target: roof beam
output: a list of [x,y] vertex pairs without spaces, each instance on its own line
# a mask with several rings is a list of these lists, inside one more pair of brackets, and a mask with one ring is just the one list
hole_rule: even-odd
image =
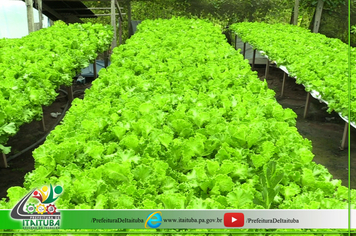
[[[103,16],[110,16],[113,14],[97,14],[93,15],[85,14],[79,14],[75,16],[86,18],[84,17],[88,17]],[[114,15],[118,16],[120,14],[117,13]]]
[[[89,10],[87,9],[92,10],[111,10],[111,8],[109,7],[94,7],[92,8],[57,8],[59,9],[54,8],[53,10],[59,11],[74,10]],[[123,9],[122,7],[121,9]]]
[[54,10],[53,10],[44,3],[42,3],[43,10],[48,12],[54,16],[58,19],[63,21],[66,22],[66,18],[59,14]]

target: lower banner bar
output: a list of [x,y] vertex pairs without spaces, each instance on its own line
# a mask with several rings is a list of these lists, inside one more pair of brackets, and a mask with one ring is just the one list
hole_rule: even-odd
[[[23,215],[19,214],[15,215],[9,210],[0,210],[0,218],[1,220],[0,229],[146,229],[225,229],[229,228],[266,229],[348,229],[348,210],[342,210],[245,210],[158,210],[59,210],[54,214],[39,214]],[[351,228],[356,228],[356,220],[351,220]],[[356,210],[352,210],[352,212],[356,217]]]

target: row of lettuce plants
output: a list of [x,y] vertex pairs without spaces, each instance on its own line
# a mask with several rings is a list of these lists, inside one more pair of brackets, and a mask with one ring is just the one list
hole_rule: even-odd
[[47,138],[44,144],[34,151],[35,170],[26,175],[24,187],[13,187],[7,190],[9,199],[0,201],[0,208],[9,209],[32,188],[48,184],[64,186],[64,193],[56,202],[57,209],[332,209],[347,208],[348,189],[342,185],[340,180],[333,179],[325,167],[312,161],[311,142],[300,135],[296,127],[296,115],[291,109],[283,109],[275,100],[273,91],[252,72],[248,62],[226,42],[219,29],[207,21],[179,18],[167,20],[147,20],[140,23],[138,32],[124,44],[114,50],[111,65],[105,70],[100,70],[100,76],[87,91],[83,100],[75,99],[62,124],[56,127]]
[[[297,26],[285,24],[271,24],[255,22],[245,22],[233,24],[231,28],[243,41],[252,45],[255,49],[263,51],[271,60],[276,61],[279,66],[285,66],[291,76],[296,78],[296,83],[304,85],[307,92],[314,90],[320,93],[322,99],[328,102],[328,112],[335,111],[341,113],[344,117],[348,117],[348,106],[349,102],[348,95],[349,94],[348,83],[349,76],[348,69],[348,45],[338,39],[330,38],[318,33],[312,33],[308,30]],[[356,67],[355,60],[356,52],[354,48],[351,48],[351,64],[352,68],[351,79],[351,90],[356,89]],[[356,121],[356,95],[351,92],[351,121]]]
[[87,67],[96,57],[98,52],[103,52],[109,48],[113,34],[110,26],[103,26],[99,24],[77,24],[67,25],[62,22],[56,22],[54,26],[34,32],[20,39],[0,39],[1,48],[0,53],[0,151],[6,154],[10,152],[10,147],[5,147],[9,137],[17,133],[19,127],[23,124],[42,117],[42,106],[51,104],[57,96],[56,89],[61,85],[71,85],[73,76],[81,69]]

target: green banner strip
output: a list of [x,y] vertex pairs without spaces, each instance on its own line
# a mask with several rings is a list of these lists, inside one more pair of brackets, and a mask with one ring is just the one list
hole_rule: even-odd
[[177,229],[239,229],[243,230],[252,229],[316,229],[320,230],[325,229],[344,230],[344,233],[348,227],[347,221],[348,217],[348,213],[347,209],[341,210],[278,210],[190,210],[165,210],[167,209],[157,210],[152,209],[148,210],[61,210],[54,215],[34,213],[30,215],[24,213],[17,215],[22,219],[12,219],[10,215],[10,210],[0,210],[0,230],[11,230],[15,229],[32,230],[54,230],[63,229],[70,230],[85,229],[89,230],[132,229],[143,229],[148,231],[152,230]]
[[10,210],[0,210],[0,230],[7,229],[22,229],[22,221],[12,219],[10,216]]

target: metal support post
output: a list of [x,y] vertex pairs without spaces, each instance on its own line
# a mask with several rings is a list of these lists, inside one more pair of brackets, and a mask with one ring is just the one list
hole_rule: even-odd
[[42,129],[45,133],[46,129],[44,117],[44,112],[42,107]]
[[246,51],[246,43],[244,43],[243,50],[243,56],[245,59]]
[[2,154],[2,158],[3,160],[4,161],[0,162],[1,163],[1,167],[8,168],[7,159],[5,154],[3,153]]
[[108,66],[108,51],[104,51],[104,65],[106,69]]
[[343,135],[342,141],[341,143],[340,150],[344,150],[344,149],[346,145],[348,130],[348,124],[346,121],[345,123]]
[[127,17],[128,21],[128,37],[129,39],[132,35],[133,34],[131,24],[131,22],[132,18],[131,20],[132,13],[131,4],[131,0],[128,0],[127,3],[127,13],[128,19]]
[[284,93],[285,83],[287,75],[288,74],[284,72],[282,85],[281,94],[280,96],[283,97]]
[[122,21],[120,17],[119,18],[118,22],[119,20],[119,45],[123,44],[122,43],[122,32],[123,34],[122,25]]
[[68,101],[71,103],[73,100],[74,99],[73,94],[73,87],[71,86],[67,88],[68,94]]
[[94,72],[93,79],[95,79],[97,78],[97,70],[96,63],[96,59],[94,59],[93,68],[94,71],[93,74]]
[[310,93],[307,93],[306,103],[305,106],[303,118],[306,118],[308,112],[310,101]]
[[111,0],[111,24],[114,30],[114,33],[113,37],[112,46],[111,44],[112,49],[117,46],[117,41],[116,43],[117,38],[116,31],[117,33],[116,26],[116,13],[115,4],[115,0]]
[[270,62],[268,58],[267,61],[265,72],[265,79],[267,80],[269,72]]
[[253,54],[252,66],[252,70],[254,70],[255,64],[256,50],[257,49],[254,49]]

